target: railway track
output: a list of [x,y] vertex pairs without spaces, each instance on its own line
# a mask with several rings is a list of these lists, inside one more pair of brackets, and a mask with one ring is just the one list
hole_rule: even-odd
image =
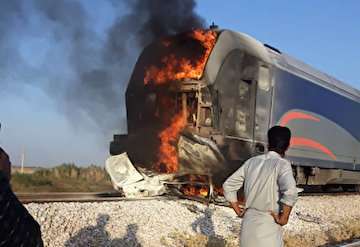
[[15,193],[19,200],[23,203],[29,203],[33,202],[37,203],[54,202],[85,202],[108,201],[112,201],[121,200],[123,197],[117,192],[103,192],[99,193],[85,192],[87,193],[79,192],[81,193],[73,192],[59,192],[61,193],[55,192],[57,193]]
[[347,241],[346,241],[342,243],[331,245],[328,246],[331,247],[360,247],[360,240],[358,239],[353,239],[355,240]]
[[[18,198],[23,204],[32,203],[38,203],[61,202],[94,202],[117,201],[129,201],[152,200],[175,200],[180,198],[187,199],[192,199],[190,197],[182,197],[169,195],[163,196],[144,197],[138,198],[129,198],[123,197],[120,193],[116,192],[99,192],[101,193],[93,192],[56,192],[52,193],[15,193]],[[197,201],[205,203],[205,199],[201,199],[193,198],[193,200],[197,200]]]
[[[127,198],[122,196],[119,192],[112,191],[110,192],[68,192],[40,193],[16,193],[16,195],[21,202],[25,204],[28,203],[36,203],[59,202],[92,202],[115,201],[126,201],[149,200],[169,200],[184,199],[193,200],[207,204],[212,202],[216,204],[223,205],[228,205],[225,201],[221,202],[207,198],[194,196],[187,196],[179,194],[175,195],[169,195],[144,198]],[[337,191],[333,192],[302,192],[298,195],[302,197],[315,196],[347,196],[360,195],[360,192],[340,192]]]
[[300,196],[304,197],[309,196],[347,196],[360,195],[360,192],[300,192],[299,195]]
[[16,195],[20,201],[24,204],[31,203],[38,203],[61,202],[93,202],[116,201],[128,201],[151,200],[170,200],[185,199],[197,201],[206,204],[210,203],[208,199],[194,196],[194,197],[182,195],[175,195],[155,196],[151,197],[131,198],[122,197],[120,193],[113,192],[93,193],[79,193],[75,192],[69,193],[64,193],[16,193]]
[[357,241],[355,242],[342,245],[337,246],[339,247],[360,247],[360,241]]

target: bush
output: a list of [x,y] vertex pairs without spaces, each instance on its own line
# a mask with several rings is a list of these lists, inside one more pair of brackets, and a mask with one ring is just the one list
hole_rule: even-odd
[[103,168],[92,165],[91,166],[82,168],[78,167],[74,164],[61,164],[61,165],[53,168],[36,170],[33,174],[24,174],[16,173],[12,175],[11,183],[14,191],[19,192],[84,192],[107,191],[112,190],[112,185],[109,177]]
[[45,177],[34,174],[26,174],[16,173],[12,175],[11,182],[17,184],[28,187],[33,186],[50,186],[52,185],[52,181],[49,179]]

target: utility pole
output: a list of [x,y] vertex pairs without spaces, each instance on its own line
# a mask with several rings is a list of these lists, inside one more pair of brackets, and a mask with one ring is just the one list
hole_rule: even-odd
[[24,147],[21,155],[21,174],[23,174],[24,170],[25,155],[25,149]]

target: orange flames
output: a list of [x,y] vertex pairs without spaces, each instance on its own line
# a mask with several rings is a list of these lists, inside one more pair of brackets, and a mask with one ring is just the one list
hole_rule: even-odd
[[159,135],[161,142],[158,157],[158,161],[155,166],[156,170],[167,173],[175,173],[178,169],[178,165],[177,150],[174,144],[177,140],[179,133],[186,125],[186,115],[181,112],[174,117],[171,121],[171,125],[167,128],[162,131]]
[[[186,78],[201,79],[204,68],[211,51],[215,44],[217,36],[216,31],[206,30],[195,30],[190,33],[184,34],[187,36],[177,36],[161,41],[162,48],[166,55],[160,58],[158,64],[153,64],[145,68],[144,82],[145,86],[149,84],[166,86],[172,82],[177,80],[181,80]],[[186,114],[180,110],[175,116],[171,118],[169,125],[159,133],[160,145],[158,159],[154,167],[158,171],[168,173],[174,173],[178,171],[178,158],[176,144],[178,140],[179,134],[186,126],[187,122],[187,118]],[[166,107],[172,108],[175,106],[166,104]],[[163,118],[164,124],[170,120]],[[172,97],[172,96],[164,94],[163,97]],[[184,42],[184,37],[186,38]]]
[[192,175],[188,175],[188,180],[194,182],[201,182],[204,184],[187,184],[182,186],[181,189],[180,189],[183,194],[189,196],[196,196],[207,197],[209,194],[209,189],[210,189],[208,185],[205,185],[209,182],[207,177],[205,176],[200,175],[196,175],[190,174]]
[[[191,38],[197,41],[201,44],[204,49],[204,51],[200,58],[196,61],[192,61],[187,58],[178,58],[173,54],[166,56],[161,59],[161,67],[156,66],[152,65],[147,68],[145,73],[144,84],[146,85],[151,81],[157,84],[163,84],[175,80],[179,80],[187,78],[200,79],[202,76],[205,65],[213,47],[216,41],[217,34],[215,31],[207,30],[195,30],[190,34]],[[163,45],[167,47],[171,44],[167,40],[163,41]]]
[[196,196],[207,197],[209,193],[209,189],[205,186],[197,186],[191,185],[187,185],[182,187],[181,191],[184,195],[191,196]]

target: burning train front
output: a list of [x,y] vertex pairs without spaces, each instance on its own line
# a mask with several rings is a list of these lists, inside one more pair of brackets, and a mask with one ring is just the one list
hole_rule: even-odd
[[225,30],[197,30],[161,39],[151,44],[144,49],[138,60],[128,86],[126,95],[128,135],[115,135],[110,147],[110,153],[114,155],[127,152],[131,160],[138,166],[149,168],[164,173],[210,174],[219,183],[239,166],[239,161],[243,161],[255,153],[264,152],[266,140],[265,134],[269,124],[271,100],[268,51],[261,43],[243,34]]

